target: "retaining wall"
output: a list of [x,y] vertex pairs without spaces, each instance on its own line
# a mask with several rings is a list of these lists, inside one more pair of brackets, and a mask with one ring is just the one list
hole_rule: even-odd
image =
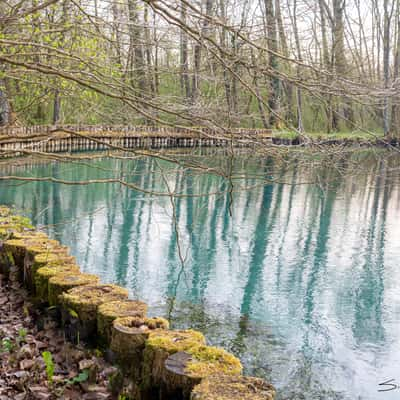
[[273,400],[276,392],[271,385],[258,378],[242,377],[242,365],[236,357],[220,348],[208,346],[202,333],[192,330],[170,330],[168,321],[158,317],[147,317],[147,305],[141,301],[129,300],[126,289],[113,284],[102,284],[96,275],[82,273],[74,258],[69,253],[69,249],[41,232],[35,230],[28,219],[13,214],[9,208],[0,206],[0,272],[7,277],[20,281],[28,290],[36,306],[49,311],[64,330],[66,338],[73,342],[83,342],[89,346],[100,346],[119,368],[112,380],[112,389],[118,397],[135,400],[165,399],[218,400]]
[[270,141],[271,129],[255,129],[233,128],[225,130],[220,130],[201,127],[186,128],[181,126],[177,128],[162,126],[107,126],[73,125],[47,126],[19,127],[0,128],[0,155],[5,156],[7,152],[14,156],[29,151],[54,152],[68,152],[88,150],[93,150],[143,148],[157,148],[226,146],[232,144],[236,146],[248,146],[257,141]]

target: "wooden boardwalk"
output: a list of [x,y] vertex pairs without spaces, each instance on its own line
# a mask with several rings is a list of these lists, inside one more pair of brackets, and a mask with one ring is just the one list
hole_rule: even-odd
[[0,128],[0,153],[17,155],[26,151],[56,152],[91,151],[111,149],[138,148],[189,148],[202,147],[235,145],[244,147],[260,141],[271,142],[272,131],[268,129],[254,129],[234,128],[227,130],[215,130],[203,127],[183,128],[175,128],[163,126],[108,126],[74,125],[52,126],[45,126],[19,127]]

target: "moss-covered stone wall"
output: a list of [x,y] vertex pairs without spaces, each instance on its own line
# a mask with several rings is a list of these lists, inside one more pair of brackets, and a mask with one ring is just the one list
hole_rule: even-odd
[[51,315],[63,328],[67,339],[74,342],[83,342],[88,346],[102,347],[107,358],[115,363],[119,368],[112,380],[112,391],[121,398],[136,400],[158,399],[227,400],[261,399],[273,400],[275,396],[274,387],[257,378],[242,377],[242,364],[235,356],[220,348],[208,346],[202,333],[191,330],[170,330],[168,321],[157,317],[147,318],[147,307],[145,303],[128,299],[127,290],[116,285],[102,284],[97,276],[82,273],[74,258],[69,253],[69,249],[41,232],[35,230],[28,219],[14,214],[9,208],[0,206],[0,272],[10,279],[21,282],[29,292],[35,305],[43,310],[51,310]]

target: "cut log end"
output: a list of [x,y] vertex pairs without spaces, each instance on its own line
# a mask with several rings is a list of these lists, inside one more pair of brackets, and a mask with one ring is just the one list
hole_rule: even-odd
[[74,311],[80,320],[97,320],[97,309],[102,304],[111,301],[126,300],[128,297],[128,291],[124,288],[115,285],[107,284],[97,284],[95,285],[88,285],[76,287],[60,295],[59,299],[63,308]]
[[75,287],[86,285],[94,285],[98,284],[100,280],[98,276],[90,274],[86,274],[82,273],[73,274],[65,272],[66,273],[60,273],[54,276],[49,279],[48,287],[49,291],[49,304],[52,306],[56,306],[60,304],[59,296],[63,293]]
[[144,354],[143,377],[143,384],[145,388],[148,388],[156,386],[161,386],[163,379],[165,362],[169,356],[175,353],[185,351],[193,347],[197,347],[206,343],[204,335],[202,333],[192,330],[156,330],[150,334],[146,342]]
[[217,374],[240,375],[242,371],[242,366],[239,360],[231,354],[220,348],[208,346],[199,346],[191,348],[184,352],[179,352],[169,356],[165,363],[165,373],[163,377],[167,392],[173,394],[177,391],[183,392],[183,397],[186,398],[193,388],[203,379],[209,376]]
[[142,359],[142,353],[144,349],[146,340],[148,337],[150,332],[157,329],[168,329],[169,325],[168,321],[162,318],[151,318],[129,317],[116,318],[113,323],[111,345],[111,350],[116,354],[119,361],[122,366],[126,365],[138,358]]
[[117,301],[111,301],[100,305],[98,309],[97,318],[97,326],[99,335],[105,343],[111,342],[112,326],[115,319],[125,317],[136,317],[145,318],[147,311],[147,304],[141,301],[127,300],[119,300]]
[[58,274],[66,274],[75,275],[80,273],[79,266],[73,263],[63,262],[55,262],[53,263],[49,263],[44,267],[39,268],[36,272],[34,279],[36,297],[43,303],[49,303],[49,279],[54,276]]

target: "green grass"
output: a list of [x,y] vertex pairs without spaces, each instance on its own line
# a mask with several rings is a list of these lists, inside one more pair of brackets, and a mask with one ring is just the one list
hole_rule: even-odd
[[[319,132],[308,132],[304,133],[304,136],[316,141],[321,140],[355,140],[359,141],[374,142],[378,138],[384,138],[383,132],[379,131],[375,131],[370,133],[358,130],[354,131],[346,131],[329,133]],[[279,131],[276,131],[273,133],[274,137],[285,139],[291,139],[293,140],[299,137],[299,134],[294,131],[283,130]]]

